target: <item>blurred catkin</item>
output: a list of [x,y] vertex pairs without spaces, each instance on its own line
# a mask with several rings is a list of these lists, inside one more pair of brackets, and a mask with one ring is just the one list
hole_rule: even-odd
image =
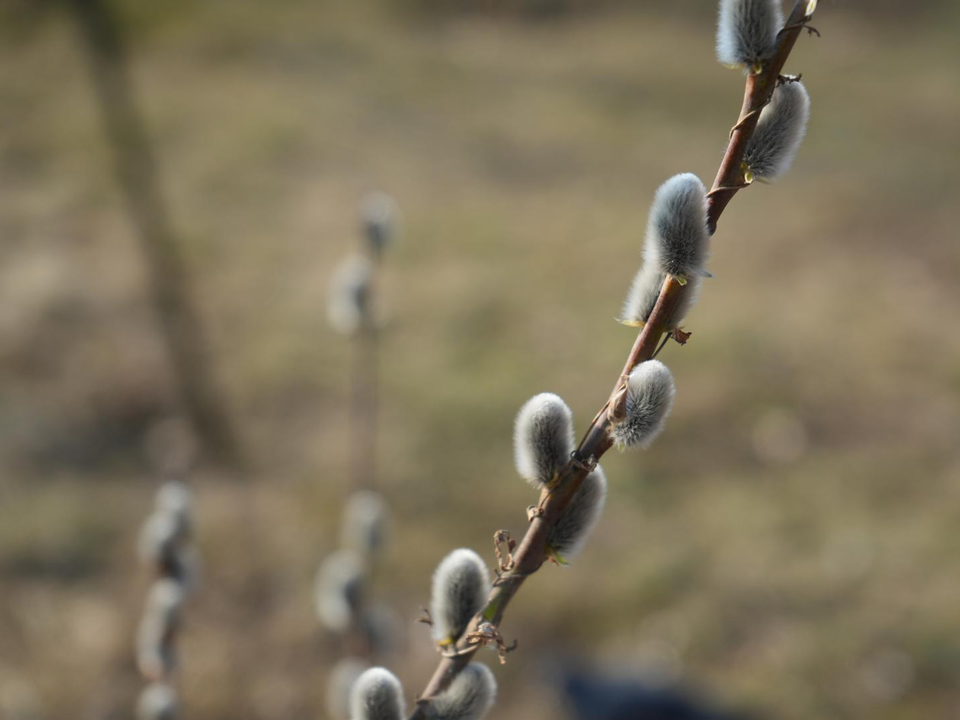
[[351,693],[350,720],[402,720],[405,713],[405,705],[401,683],[391,672],[381,667],[374,667],[366,671],[356,680]]

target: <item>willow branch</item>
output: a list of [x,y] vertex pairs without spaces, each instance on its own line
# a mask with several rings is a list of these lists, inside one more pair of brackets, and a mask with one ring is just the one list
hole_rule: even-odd
[[[551,531],[594,465],[613,444],[609,431],[614,417],[621,416],[625,402],[625,380],[634,367],[652,357],[673,313],[688,288],[669,275],[663,285],[657,302],[646,323],[638,335],[610,397],[594,419],[570,460],[560,474],[559,480],[553,490],[544,490],[541,496],[541,513],[533,519],[513,557],[514,568],[503,573],[495,583],[484,607],[474,618],[456,646],[456,652],[444,655],[408,720],[425,720],[429,700],[447,688],[455,676],[469,663],[479,646],[468,641],[467,637],[484,622],[499,626],[509,603],[527,578],[541,568],[546,556],[546,545]],[[713,233],[720,215],[737,191],[747,186],[741,168],[747,144],[756,127],[760,111],[769,101],[785,63],[808,18],[804,15],[807,0],[797,0],[779,36],[775,54],[759,74],[748,74],[742,108],[708,198],[708,229]]]

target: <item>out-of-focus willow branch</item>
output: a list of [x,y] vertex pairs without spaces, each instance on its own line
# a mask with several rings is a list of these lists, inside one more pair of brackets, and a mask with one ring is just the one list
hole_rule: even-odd
[[[488,623],[498,629],[509,603],[527,578],[540,568],[546,557],[547,541],[553,528],[586,477],[599,459],[613,444],[609,431],[613,421],[624,418],[626,399],[626,378],[637,365],[652,358],[687,287],[672,276],[668,276],[663,285],[656,305],[634,343],[611,395],[591,424],[569,462],[561,472],[554,489],[543,491],[539,509],[513,556],[513,564],[495,582],[484,607],[473,619],[453,651],[445,653],[432,677],[421,695],[409,720],[426,720],[429,701],[447,688],[481,646],[475,641],[481,626]],[[748,74],[742,108],[708,198],[708,228],[712,234],[720,216],[734,194],[747,185],[742,166],[747,144],[754,132],[762,108],[769,102],[785,63],[799,35],[806,26],[809,0],[797,0],[779,36],[775,53],[759,73]]]

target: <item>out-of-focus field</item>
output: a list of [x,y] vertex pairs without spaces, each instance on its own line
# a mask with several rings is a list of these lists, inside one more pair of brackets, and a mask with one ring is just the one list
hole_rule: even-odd
[[[513,413],[536,391],[561,393],[583,431],[613,385],[635,333],[613,321],[635,268],[652,192],[669,175],[688,170],[711,182],[741,99],[742,78],[713,59],[714,3],[646,3],[533,20],[505,13],[427,13],[401,4],[287,2],[125,3],[120,4],[133,53],[133,74],[222,384],[254,469],[245,482],[208,468],[194,476],[204,580],[182,635],[182,695],[190,718],[320,718],[326,672],[336,654],[317,626],[310,595],[316,562],[335,545],[347,474],[348,343],[325,324],[326,283],[334,263],[356,244],[356,207],[365,190],[382,187],[398,199],[404,215],[403,241],[388,255],[382,290],[389,317],[382,355],[381,487],[393,505],[393,537],[377,588],[410,620],[407,647],[392,663],[413,700],[437,661],[426,631],[412,622],[427,599],[431,569],[449,549],[469,545],[491,559],[494,529],[522,533],[532,493],[512,469]],[[787,71],[802,73],[813,100],[810,131],[792,172],[775,186],[757,185],[736,196],[714,237],[711,279],[687,324],[693,339],[662,354],[676,376],[679,396],[667,429],[650,451],[604,458],[612,489],[604,521],[571,568],[546,567],[520,593],[502,629],[521,646],[496,673],[502,687],[497,719],[557,717],[547,658],[569,657],[630,668],[764,718],[947,718],[960,716],[960,248],[956,243],[960,109],[959,11],[950,3],[824,2],[814,22],[823,38],[801,38]],[[141,684],[132,662],[132,637],[147,581],[134,553],[137,528],[150,508],[154,479],[142,457],[145,430],[177,407],[136,240],[122,204],[75,27],[61,10],[11,2],[3,11],[0,84],[0,717],[17,718],[127,718]]]

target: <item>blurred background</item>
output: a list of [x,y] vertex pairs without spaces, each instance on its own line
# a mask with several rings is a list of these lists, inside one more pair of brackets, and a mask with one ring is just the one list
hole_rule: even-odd
[[[129,718],[142,684],[133,661],[133,637],[149,578],[137,561],[136,540],[161,475],[148,447],[187,411],[162,319],[170,304],[161,279],[190,284],[171,296],[192,308],[187,360],[227,424],[224,456],[207,455],[192,475],[202,582],[186,611],[179,682],[186,717],[211,718],[324,718],[326,677],[340,650],[317,624],[311,592],[318,561],[335,547],[349,482],[353,346],[326,323],[327,288],[336,262],[361,245],[357,207],[368,190],[387,190],[403,213],[402,237],[385,255],[377,286],[382,310],[376,483],[389,502],[393,527],[375,587],[402,618],[407,642],[388,660],[413,701],[437,663],[427,629],[415,624],[435,564],[454,547],[472,547],[493,564],[492,532],[502,527],[519,537],[533,493],[512,468],[512,422],[518,407],[537,391],[557,392],[572,406],[580,434],[607,397],[636,334],[613,321],[636,269],[652,191],[670,175],[689,170],[710,185],[742,99],[742,77],[714,59],[715,3],[536,0],[107,2],[128,50],[126,69],[154,160],[168,256],[145,249],[125,191],[151,181],[113,157],[129,118],[104,131],[102,100],[118,100],[76,11],[85,2],[3,0],[0,22],[0,718]],[[802,74],[812,97],[812,121],[793,170],[775,186],[755,185],[732,201],[714,238],[711,279],[686,324],[692,341],[663,351],[679,390],[667,430],[648,452],[604,457],[611,488],[604,520],[570,568],[545,567],[519,594],[501,629],[521,644],[503,668],[484,652],[500,683],[497,719],[564,717],[563,669],[635,679],[738,717],[960,717],[960,360],[957,220],[960,78],[956,4],[822,0],[813,23],[824,37],[801,37],[785,70]]]

